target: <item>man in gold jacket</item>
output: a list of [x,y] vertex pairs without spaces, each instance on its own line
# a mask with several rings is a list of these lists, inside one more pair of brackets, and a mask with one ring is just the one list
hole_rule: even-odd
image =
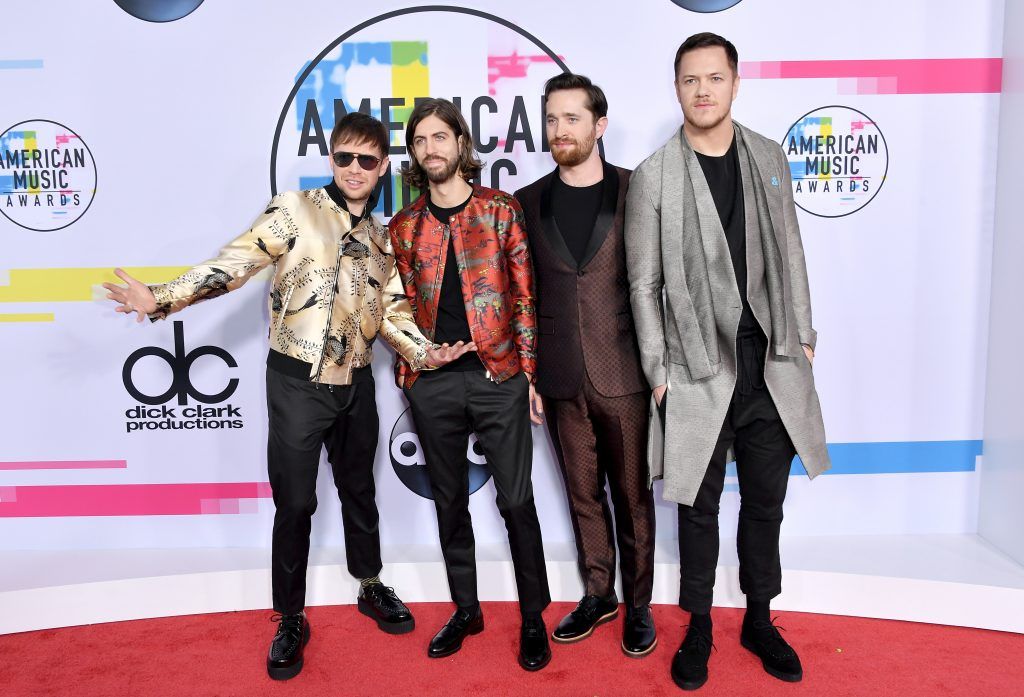
[[311,518],[316,507],[315,484],[322,446],[326,447],[341,502],[348,570],[361,581],[357,607],[387,633],[400,634],[414,629],[413,616],[391,588],[383,585],[378,576],[382,568],[373,469],[379,427],[371,368],[371,344],[379,333],[414,370],[433,369],[475,349],[473,343],[437,346],[423,337],[416,324],[396,266],[388,231],[372,214],[371,194],[388,167],[388,134],[379,120],[356,112],[341,118],[330,136],[333,181],[324,188],[278,194],[250,229],[225,246],[217,256],[165,284],[148,287],[119,269],[114,272],[128,285],[104,284],[119,311],[158,320],[192,304],[233,291],[266,266],[275,264],[275,275],[269,301],[271,318],[267,378],[269,430],[268,469],[276,509],[272,541],[273,604],[281,619],[266,664],[271,678],[287,679],[299,674],[310,632],[304,609]]

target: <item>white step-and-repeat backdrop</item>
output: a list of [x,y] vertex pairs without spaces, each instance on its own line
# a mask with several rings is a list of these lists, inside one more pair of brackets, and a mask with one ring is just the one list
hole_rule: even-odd
[[[562,69],[587,74],[606,91],[611,106],[604,150],[610,162],[632,168],[667,139],[682,123],[672,84],[674,51],[689,34],[711,29],[736,43],[742,60],[736,119],[783,144],[792,165],[820,342],[815,366],[834,469],[811,484],[794,464],[784,535],[974,532],[983,407],[1003,2],[933,1],[649,0],[645,2],[478,2],[473,8],[306,0],[300,3],[263,2],[65,0],[40,6],[6,1],[0,80],[0,547],[11,549],[268,546],[273,508],[266,482],[264,374],[267,319],[265,278],[155,325],[128,322],[95,289],[120,264],[150,282],[161,281],[204,259],[253,221],[273,192],[319,186],[329,178],[325,139],[339,113],[367,108],[393,129],[392,163],[405,161],[404,123],[417,97],[442,96],[459,101],[487,166],[482,183],[513,191],[553,168],[544,140],[542,85]],[[392,354],[381,345],[375,363],[381,423],[376,479],[386,560],[400,561],[399,546],[437,544],[433,504],[421,496],[422,458],[401,394],[391,381]],[[546,429],[536,428],[534,482],[545,540],[551,549],[569,549],[573,536]],[[330,478],[321,475],[313,544],[341,545],[340,517]],[[489,481],[471,498],[478,544],[505,544]],[[386,219],[409,200],[398,177],[389,179],[377,213]],[[675,511],[658,497],[658,537],[666,551],[674,547]],[[724,501],[723,533],[733,530],[738,494],[731,478]]]

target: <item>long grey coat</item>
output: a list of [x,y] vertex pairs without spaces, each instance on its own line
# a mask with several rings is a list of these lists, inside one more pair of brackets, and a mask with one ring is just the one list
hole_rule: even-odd
[[[668,384],[665,425],[652,401],[649,455],[650,479],[664,477],[664,498],[692,506],[725,419],[736,382],[735,343],[742,306],[727,242],[712,196],[694,152],[681,129],[665,145],[640,164],[633,173],[628,191],[625,238],[631,299],[644,371],[651,387]],[[770,336],[764,381],[809,476],[813,478],[830,467],[819,402],[810,365],[800,344],[815,347],[807,275],[786,156],[776,143],[734,122],[743,182],[747,241],[748,301],[757,320]]]

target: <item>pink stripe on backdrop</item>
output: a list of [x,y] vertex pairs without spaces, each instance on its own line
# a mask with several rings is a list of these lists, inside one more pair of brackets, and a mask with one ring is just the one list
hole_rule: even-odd
[[36,470],[89,469],[110,469],[127,468],[127,460],[91,460],[87,461],[36,461],[14,462],[0,462],[0,470]]
[[258,509],[255,499],[271,498],[270,484],[265,482],[229,483],[82,485],[20,486],[0,488],[0,517],[138,516],[157,515],[190,515],[255,513]]
[[740,76],[749,79],[808,79],[835,78],[840,80],[839,86],[841,94],[939,94],[966,93],[1000,93],[1002,78],[1002,58],[964,58],[954,59],[841,60],[762,62],[740,62]]

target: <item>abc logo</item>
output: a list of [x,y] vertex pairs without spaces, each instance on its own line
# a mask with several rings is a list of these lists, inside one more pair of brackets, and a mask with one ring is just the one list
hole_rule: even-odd
[[[406,409],[395,423],[390,436],[390,458],[394,469],[398,477],[407,488],[422,497],[433,499],[423,451],[411,416],[410,409]],[[471,434],[466,455],[468,470],[468,493],[473,494],[483,486],[491,476],[475,434]]]
[[673,3],[685,9],[696,12],[703,13],[713,13],[722,11],[737,4],[742,0],[672,0]]

